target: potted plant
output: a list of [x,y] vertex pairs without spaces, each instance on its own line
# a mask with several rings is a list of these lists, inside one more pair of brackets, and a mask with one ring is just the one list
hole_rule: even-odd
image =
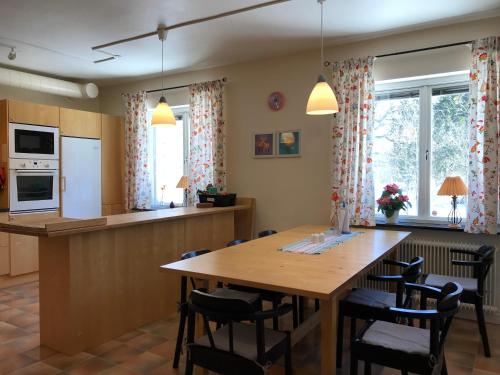
[[393,183],[385,186],[383,191],[381,197],[376,201],[378,205],[378,211],[381,211],[386,217],[387,224],[388,223],[394,224],[398,222],[399,216],[399,211],[402,209],[406,211],[407,207],[411,207],[411,204],[407,195],[403,195],[401,190],[397,184]]

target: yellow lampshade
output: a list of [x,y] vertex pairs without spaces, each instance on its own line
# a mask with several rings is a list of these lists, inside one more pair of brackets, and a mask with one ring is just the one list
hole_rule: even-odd
[[441,196],[460,196],[467,195],[468,190],[466,186],[462,180],[459,176],[452,176],[450,177],[446,177],[444,181],[437,194]]
[[186,176],[182,176],[176,186],[176,188],[188,189],[188,177]]
[[323,75],[320,75],[317,82],[312,91],[309,97],[307,104],[306,113],[309,115],[320,115],[333,114],[338,112],[338,105],[337,100],[333,91]]
[[158,104],[155,109],[153,113],[151,125],[153,126],[176,126],[176,120],[172,110],[166,101],[165,97],[163,95],[160,99]]

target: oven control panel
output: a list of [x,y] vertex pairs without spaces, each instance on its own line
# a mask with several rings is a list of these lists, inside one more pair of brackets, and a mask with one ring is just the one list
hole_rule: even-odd
[[9,161],[9,169],[13,169],[20,170],[18,169],[35,170],[59,170],[59,160],[51,160],[29,159],[12,159],[12,157]]

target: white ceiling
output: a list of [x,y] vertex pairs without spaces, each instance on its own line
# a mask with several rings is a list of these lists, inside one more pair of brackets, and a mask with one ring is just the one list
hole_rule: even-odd
[[[105,49],[108,52],[122,55],[118,60],[97,64],[92,61],[108,57],[91,49],[92,46],[152,31],[162,22],[169,25],[261,3],[268,0],[20,0],[0,0],[0,59],[0,64],[73,79],[94,80],[103,84],[126,78],[157,74],[161,69],[161,45],[156,36]],[[282,54],[316,47],[318,42],[320,8],[316,0],[294,0],[242,14],[170,31],[165,44],[165,71],[197,69]],[[325,4],[325,34],[330,44],[340,39],[362,37],[375,33],[412,27],[427,23],[438,24],[478,15],[485,17],[500,11],[500,0],[383,0],[328,0]],[[16,61],[7,60],[8,49],[1,44],[16,46],[18,51]]]

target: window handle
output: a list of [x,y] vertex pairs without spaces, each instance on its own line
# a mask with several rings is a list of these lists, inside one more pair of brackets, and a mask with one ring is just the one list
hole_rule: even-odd
[[429,160],[429,150],[426,150],[425,155],[425,159],[426,161]]

